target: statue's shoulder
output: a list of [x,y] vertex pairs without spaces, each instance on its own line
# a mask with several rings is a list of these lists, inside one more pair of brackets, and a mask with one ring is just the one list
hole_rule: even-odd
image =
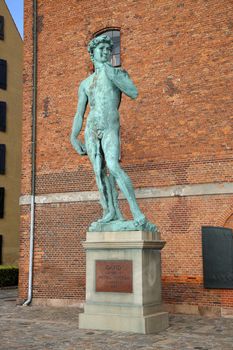
[[94,73],[93,73],[90,75],[84,80],[81,82],[85,85],[87,85],[91,83],[93,79],[94,75]]
[[82,81],[81,82],[79,86],[79,89],[84,89],[84,90],[88,88],[93,79],[93,75],[95,74],[91,74],[91,75],[87,77],[87,78]]

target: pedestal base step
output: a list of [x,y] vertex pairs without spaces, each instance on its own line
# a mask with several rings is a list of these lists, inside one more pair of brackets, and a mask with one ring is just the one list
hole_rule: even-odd
[[85,314],[87,313],[80,314],[79,327],[81,329],[86,329],[109,330],[116,331],[131,332],[145,334],[156,333],[165,330],[168,326],[168,312],[160,312],[158,313],[147,316],[134,317],[130,316],[114,314]]

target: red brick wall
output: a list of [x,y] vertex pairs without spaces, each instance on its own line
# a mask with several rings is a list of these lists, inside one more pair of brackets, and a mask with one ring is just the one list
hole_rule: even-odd
[[[232,144],[230,118],[232,114],[231,103],[231,84],[232,76],[230,51],[232,27],[231,22],[231,2],[207,1],[192,1],[184,3],[177,1],[134,1],[114,2],[104,9],[101,1],[69,1],[69,7],[65,0],[56,3],[51,1],[39,1],[38,78],[38,106],[37,163],[38,175],[66,172],[75,172],[79,166],[89,169],[89,161],[85,158],[79,158],[69,143],[69,136],[77,101],[77,89],[79,84],[88,74],[90,67],[90,60],[86,48],[91,35],[102,28],[116,26],[121,28],[122,64],[130,73],[139,89],[139,97],[135,102],[124,96],[121,108],[122,140],[122,160],[124,165],[143,163],[149,159],[153,164],[163,163],[162,169],[170,182],[168,171],[171,162],[199,160],[200,166],[218,158],[219,163],[224,160],[227,164],[232,154]],[[23,177],[28,175],[30,135],[32,67],[31,1],[25,1],[25,34],[24,145]],[[23,183],[23,194],[30,191],[30,182],[25,179]],[[213,167],[212,179],[222,180]],[[208,173],[206,180],[203,174],[200,182],[211,181],[211,177]],[[188,181],[193,182],[192,174]]]
[[[85,157],[79,157],[70,144],[69,137],[77,102],[77,87],[90,71],[90,61],[86,46],[93,33],[107,27],[121,28],[121,52],[122,64],[129,72],[139,89],[139,97],[135,102],[124,96],[121,107],[122,165],[132,178],[135,187],[155,187],[183,184],[211,183],[232,181],[232,99],[231,88],[232,76],[230,51],[233,23],[231,18],[232,2],[220,2],[216,0],[177,1],[171,0],[113,1],[104,7],[102,1],[66,1],[38,0],[38,94],[37,139],[37,194],[61,192],[97,190],[89,160]],[[141,200],[140,204],[148,216],[159,225],[167,244],[163,253],[164,299],[172,303],[186,302],[195,303],[212,303],[212,296],[225,305],[227,298],[221,297],[225,292],[204,291],[202,287],[201,225],[223,225],[232,212],[230,205],[231,196],[203,196],[199,197]],[[81,243],[89,223],[96,217],[100,210],[98,204],[93,203],[63,204],[37,206],[36,217],[36,235],[34,296],[48,298],[84,298],[84,257]],[[22,194],[30,194],[30,161],[32,78],[32,1],[25,0],[24,104]],[[28,208],[22,207],[21,258],[21,296],[25,296],[25,286],[26,282],[29,216]]]
[[[197,305],[211,305],[232,306],[232,291],[216,290],[203,290],[201,238],[201,226],[223,226],[228,213],[233,211],[233,196],[213,196],[180,197],[157,199],[144,199],[139,201],[140,206],[147,214],[149,219],[158,224],[162,231],[162,239],[166,240],[166,245],[162,252],[163,297],[166,303],[188,303]],[[85,203],[37,205],[35,234],[36,232],[34,270],[34,297],[41,298],[70,298],[84,300],[85,296],[85,255],[81,242],[85,240],[85,235],[88,225],[100,215],[100,208],[97,202],[86,202]],[[28,270],[27,264],[23,264],[26,258],[27,263],[28,239],[28,223],[25,219],[28,211],[22,210],[23,222],[22,226],[21,245],[25,244],[21,252],[21,261],[22,265],[20,282],[22,286],[26,285],[27,274]],[[129,210],[125,201],[121,201],[121,206],[125,215],[129,217]],[[21,290],[21,297],[27,296],[24,286]],[[226,293],[230,298],[225,298]]]
[[[232,162],[230,158],[223,160],[213,156],[211,159],[199,159],[170,161],[157,160],[143,160],[129,164],[123,160],[122,165],[132,180],[134,187],[138,188],[141,187],[159,187],[175,185],[181,185],[218,182],[217,183],[233,181]],[[70,192],[75,191],[88,191],[97,190],[94,175],[91,166],[85,167],[81,164],[76,167],[75,171],[62,171],[42,174],[38,174],[37,179],[37,194]]]

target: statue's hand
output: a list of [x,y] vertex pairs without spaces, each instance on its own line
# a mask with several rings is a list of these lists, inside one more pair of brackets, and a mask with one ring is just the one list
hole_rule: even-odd
[[83,155],[87,155],[86,147],[85,144],[84,144],[79,140],[71,135],[71,143],[75,150],[76,150],[78,154]]

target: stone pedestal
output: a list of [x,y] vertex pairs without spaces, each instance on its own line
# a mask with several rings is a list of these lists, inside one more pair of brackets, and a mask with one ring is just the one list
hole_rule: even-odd
[[166,243],[160,240],[158,233],[154,233],[139,231],[123,231],[121,232],[88,232],[84,246],[86,250],[86,302],[84,308],[84,313],[80,315],[80,328],[133,332],[146,334],[160,332],[168,327],[168,313],[162,310],[161,301],[161,266],[160,251]]

